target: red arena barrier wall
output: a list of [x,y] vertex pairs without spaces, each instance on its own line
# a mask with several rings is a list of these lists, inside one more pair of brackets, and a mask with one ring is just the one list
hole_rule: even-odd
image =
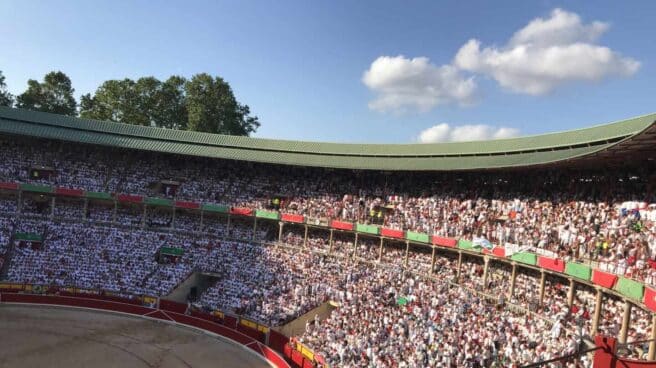
[[404,232],[401,230],[397,230],[386,228],[382,228],[381,231],[381,235],[386,237],[397,238],[404,238]]
[[[275,351],[251,337],[237,331],[207,319],[183,314],[186,309],[185,304],[161,300],[160,307],[163,301],[166,309],[158,309],[132,304],[133,299],[128,299],[130,303],[125,303],[112,300],[102,300],[105,296],[94,294],[93,298],[78,296],[47,295],[25,294],[2,291],[0,295],[0,302],[6,302],[68,306],[112,311],[164,320],[194,327],[220,335],[251,349],[269,361],[276,368],[290,368],[289,364],[279,355]],[[183,307],[182,313],[178,313],[173,310],[179,310]]]
[[559,259],[551,258],[547,257],[539,256],[538,261],[538,265],[543,268],[563,273],[565,269],[565,262]]
[[281,216],[281,220],[284,221],[298,223],[303,223],[306,221],[305,220],[303,215],[293,214],[287,214],[283,213]]
[[457,244],[457,240],[456,239],[437,236],[433,236],[432,239],[432,244],[447,247],[455,248]]

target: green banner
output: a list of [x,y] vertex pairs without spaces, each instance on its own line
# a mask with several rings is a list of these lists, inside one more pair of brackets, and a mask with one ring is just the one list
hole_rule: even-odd
[[401,297],[397,298],[397,305],[402,306],[406,305],[408,302],[408,300],[404,297]]
[[172,207],[173,203],[173,201],[168,199],[151,197],[148,197],[144,199],[144,203],[149,205],[156,206]]
[[162,247],[160,250],[160,254],[176,256],[182,256],[184,253],[184,249],[172,247]]
[[457,245],[459,249],[467,250],[477,252],[481,252],[481,248],[480,247],[474,248],[473,246],[473,242],[465,239],[459,239]]
[[262,218],[274,220],[278,220],[280,217],[279,213],[274,211],[258,210],[256,210],[255,214],[257,218]]
[[617,291],[621,294],[625,296],[635,300],[642,301],[644,289],[644,285],[640,283],[630,279],[620,276],[614,288]]
[[113,200],[113,198],[110,193],[88,191],[84,194],[86,198],[93,199],[112,200]]
[[425,233],[421,233],[417,232],[407,231],[406,234],[406,239],[411,241],[425,243],[429,243],[429,235]]
[[42,241],[42,237],[40,234],[34,233],[28,233],[25,232],[21,233],[15,233],[13,237],[17,240],[32,241]]
[[525,252],[521,252],[519,253],[514,253],[511,257],[512,260],[523,263],[532,265],[536,265],[537,263],[537,258],[536,254]]
[[224,205],[208,204],[203,204],[202,206],[202,210],[210,212],[227,213],[230,211],[230,207]]
[[356,231],[360,233],[365,233],[369,234],[378,235],[379,233],[379,227],[375,225],[357,224],[356,225]]
[[20,189],[24,191],[32,192],[45,193],[51,193],[54,191],[53,187],[44,185],[26,184],[20,184]]
[[585,280],[589,281],[591,278],[591,268],[588,266],[572,262],[567,262],[566,264],[565,273],[574,277]]

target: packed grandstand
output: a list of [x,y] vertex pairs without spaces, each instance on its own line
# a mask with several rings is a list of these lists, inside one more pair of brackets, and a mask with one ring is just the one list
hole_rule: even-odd
[[[654,147],[656,114],[577,131],[473,144],[383,145],[347,145],[259,140],[114,124],[1,108],[0,119],[0,274],[4,284],[38,285],[41,293],[52,287],[108,291],[117,295],[166,297],[195,271],[213,275],[212,283],[191,301],[190,309],[240,316],[263,326],[280,328],[309,313],[304,329],[290,336],[291,346],[311,350],[311,366],[352,367],[499,367],[522,366],[571,355],[571,359],[549,363],[558,367],[592,367],[592,356],[585,353],[598,334],[617,337],[624,358],[655,359],[656,213]],[[333,310],[322,317],[311,312],[328,302]]]

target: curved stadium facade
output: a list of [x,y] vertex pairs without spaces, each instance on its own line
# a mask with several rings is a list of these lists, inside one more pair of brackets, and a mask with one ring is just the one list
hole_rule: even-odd
[[[200,194],[198,198],[182,197],[145,187],[131,193],[129,185],[112,184],[110,174],[103,188],[85,187],[84,180],[75,186],[52,179],[27,180],[10,169],[0,176],[0,199],[15,200],[19,220],[26,217],[27,199],[51,221],[57,221],[57,205],[83,206],[83,221],[89,221],[88,208],[98,201],[111,213],[108,223],[118,224],[122,206],[138,220],[131,227],[146,229],[152,213],[165,214],[173,219],[167,226],[174,231],[176,220],[185,216],[200,219],[200,229],[213,216],[227,221],[226,238],[281,245],[298,235],[300,249],[310,250],[313,236],[324,239],[328,255],[346,243],[343,259],[368,261],[357,254],[361,247],[370,247],[377,264],[382,264],[388,247],[399,256],[398,267],[428,278],[439,278],[440,257],[451,260],[456,283],[467,278],[468,269],[480,268],[480,287],[473,287],[480,296],[497,302],[498,293],[487,289],[494,266],[507,272],[509,284],[504,286],[509,306],[530,314],[542,311],[550,295],[549,287],[558,284],[567,288],[566,304],[571,308],[577,301],[577,293],[588,292],[593,300],[586,331],[600,348],[594,359],[595,367],[610,367],[610,361],[629,347],[627,337],[638,314],[649,322],[643,357],[656,359],[656,295],[653,279],[634,279],[631,274],[608,269],[601,261],[577,259],[567,252],[545,252],[541,249],[509,247],[502,244],[480,245],[472,231],[454,234],[445,229],[440,232],[408,225],[400,226],[367,214],[353,218],[334,212],[316,213],[277,206],[254,205],[228,190],[220,196]],[[313,179],[337,175],[340,181],[350,183],[371,176],[373,182],[396,177],[439,178],[443,180],[480,175],[489,178],[527,178],[557,172],[602,174],[612,178],[614,170],[645,176],[653,172],[656,153],[656,113],[584,129],[519,138],[479,142],[392,145],[378,144],[343,144],[273,140],[168,130],[108,122],[95,121],[0,107],[0,138],[5,142],[17,141],[17,151],[30,156],[43,142],[47,142],[49,154],[70,150],[69,145],[84,151],[105,150],[107,157],[120,153],[145,152],[173,167],[180,166],[189,157],[204,161],[195,162],[199,169],[216,161],[218,167],[228,161],[232,171],[239,174],[238,162],[277,168],[293,174],[308,167],[321,175]],[[295,340],[289,345],[281,327],[246,316],[236,316],[219,308],[199,317],[230,327],[255,339],[262,347],[269,346],[298,366],[324,365],[328,359],[308,345]],[[45,299],[52,285],[38,285],[8,278],[2,286],[0,300],[22,299],[36,291]],[[617,334],[618,342],[597,337],[604,318],[608,318],[604,304],[612,302],[622,307]],[[165,292],[135,293],[143,308],[161,304],[169,313],[184,315],[184,307],[165,300]],[[518,297],[517,284],[523,276],[539,288],[535,300],[513,303]],[[14,246],[8,246],[3,255],[4,268],[0,265],[0,276],[11,276]],[[282,185],[273,189],[262,185],[265,195],[287,197]],[[13,231],[10,243],[20,242],[19,236],[40,236],[37,231]],[[56,164],[31,162],[39,170],[57,172]],[[234,235],[237,223],[251,231],[247,239]],[[425,268],[413,268],[413,261],[425,255]],[[640,190],[651,193],[650,178]],[[173,179],[185,185],[183,178],[160,177],[159,181]],[[268,234],[259,238],[258,229],[268,229]],[[47,155],[33,155],[47,161],[53,159]],[[135,314],[151,313],[150,309],[139,309]],[[297,232],[287,239],[285,231]],[[102,162],[111,169],[113,162]],[[59,296],[67,291],[55,290]]]

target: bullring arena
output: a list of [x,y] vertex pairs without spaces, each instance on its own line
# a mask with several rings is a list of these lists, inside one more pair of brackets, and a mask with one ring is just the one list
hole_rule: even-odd
[[652,367],[656,358],[656,160],[656,114],[573,131],[493,141],[412,145],[343,144],[283,141],[216,135],[87,120],[0,107],[0,366],[289,367]]
[[271,367],[264,359],[229,340],[188,328],[165,322],[112,313],[80,309],[9,304],[0,306],[0,339],[3,343],[0,349],[0,367],[189,367]]

